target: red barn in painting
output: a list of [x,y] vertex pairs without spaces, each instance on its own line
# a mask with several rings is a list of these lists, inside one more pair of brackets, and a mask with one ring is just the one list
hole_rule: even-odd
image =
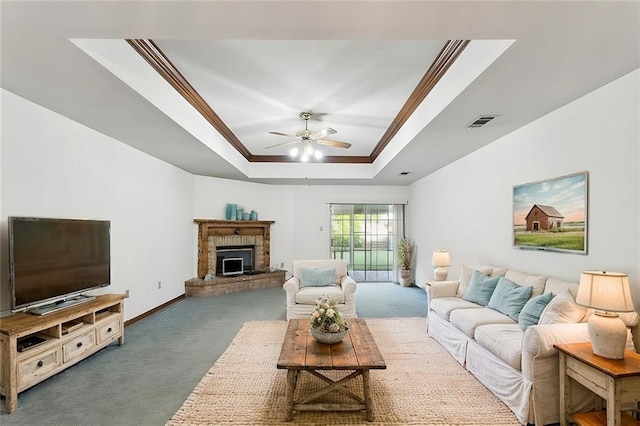
[[562,228],[564,216],[553,207],[550,206],[534,204],[534,205],[526,216],[526,231],[550,230],[555,229],[560,229]]

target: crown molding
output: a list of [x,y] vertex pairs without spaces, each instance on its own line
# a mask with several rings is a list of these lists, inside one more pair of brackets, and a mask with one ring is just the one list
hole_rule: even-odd
[[[288,156],[280,155],[253,155],[183,75],[171,61],[151,39],[126,39],[126,42],[188,102],[249,162],[262,163],[285,163],[300,162]],[[448,40],[433,62],[374,148],[369,156],[327,156],[323,158],[322,163],[353,163],[358,164],[373,163],[422,102],[468,45],[471,40]]]

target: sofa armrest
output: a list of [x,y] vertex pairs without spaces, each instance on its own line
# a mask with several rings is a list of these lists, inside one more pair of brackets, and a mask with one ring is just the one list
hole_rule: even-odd
[[357,284],[354,279],[347,275],[344,275],[341,280],[340,284],[345,294],[351,293],[355,293],[357,286]]
[[357,286],[357,284],[353,278],[347,275],[344,275],[341,280],[341,286],[344,294],[345,300],[346,305],[355,305],[355,293]]
[[455,297],[457,294],[457,290],[459,285],[459,281],[431,281],[426,283],[425,288],[429,300],[442,297]]
[[522,347],[523,361],[525,357],[536,358],[547,357],[555,355],[558,351],[552,346],[555,344],[584,342],[590,340],[586,323],[563,323],[561,324],[552,324],[536,325],[528,327],[524,334]]
[[300,287],[300,280],[296,277],[290,277],[283,285],[283,287],[286,292],[287,305],[295,305],[295,294],[299,291]]

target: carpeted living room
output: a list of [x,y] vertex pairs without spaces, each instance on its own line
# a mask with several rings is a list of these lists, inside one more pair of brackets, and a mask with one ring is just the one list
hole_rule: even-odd
[[[621,1],[241,1],[1,1],[0,50],[0,424],[194,425],[358,424],[415,425],[640,424],[640,94],[640,3]],[[339,343],[321,343],[314,321],[332,312],[325,331]],[[337,305],[315,305],[321,295]]]

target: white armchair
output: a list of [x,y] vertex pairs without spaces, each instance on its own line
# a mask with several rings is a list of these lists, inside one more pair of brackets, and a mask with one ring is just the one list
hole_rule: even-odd
[[[292,277],[285,282],[283,287],[286,292],[287,319],[302,318],[308,318],[314,310],[316,300],[325,295],[336,301],[338,307],[345,318],[356,318],[355,297],[356,283],[347,273],[347,265],[345,261],[330,259],[324,260],[303,260],[293,261]],[[306,285],[301,280],[303,269],[318,270],[335,269],[333,285],[313,286]]]

